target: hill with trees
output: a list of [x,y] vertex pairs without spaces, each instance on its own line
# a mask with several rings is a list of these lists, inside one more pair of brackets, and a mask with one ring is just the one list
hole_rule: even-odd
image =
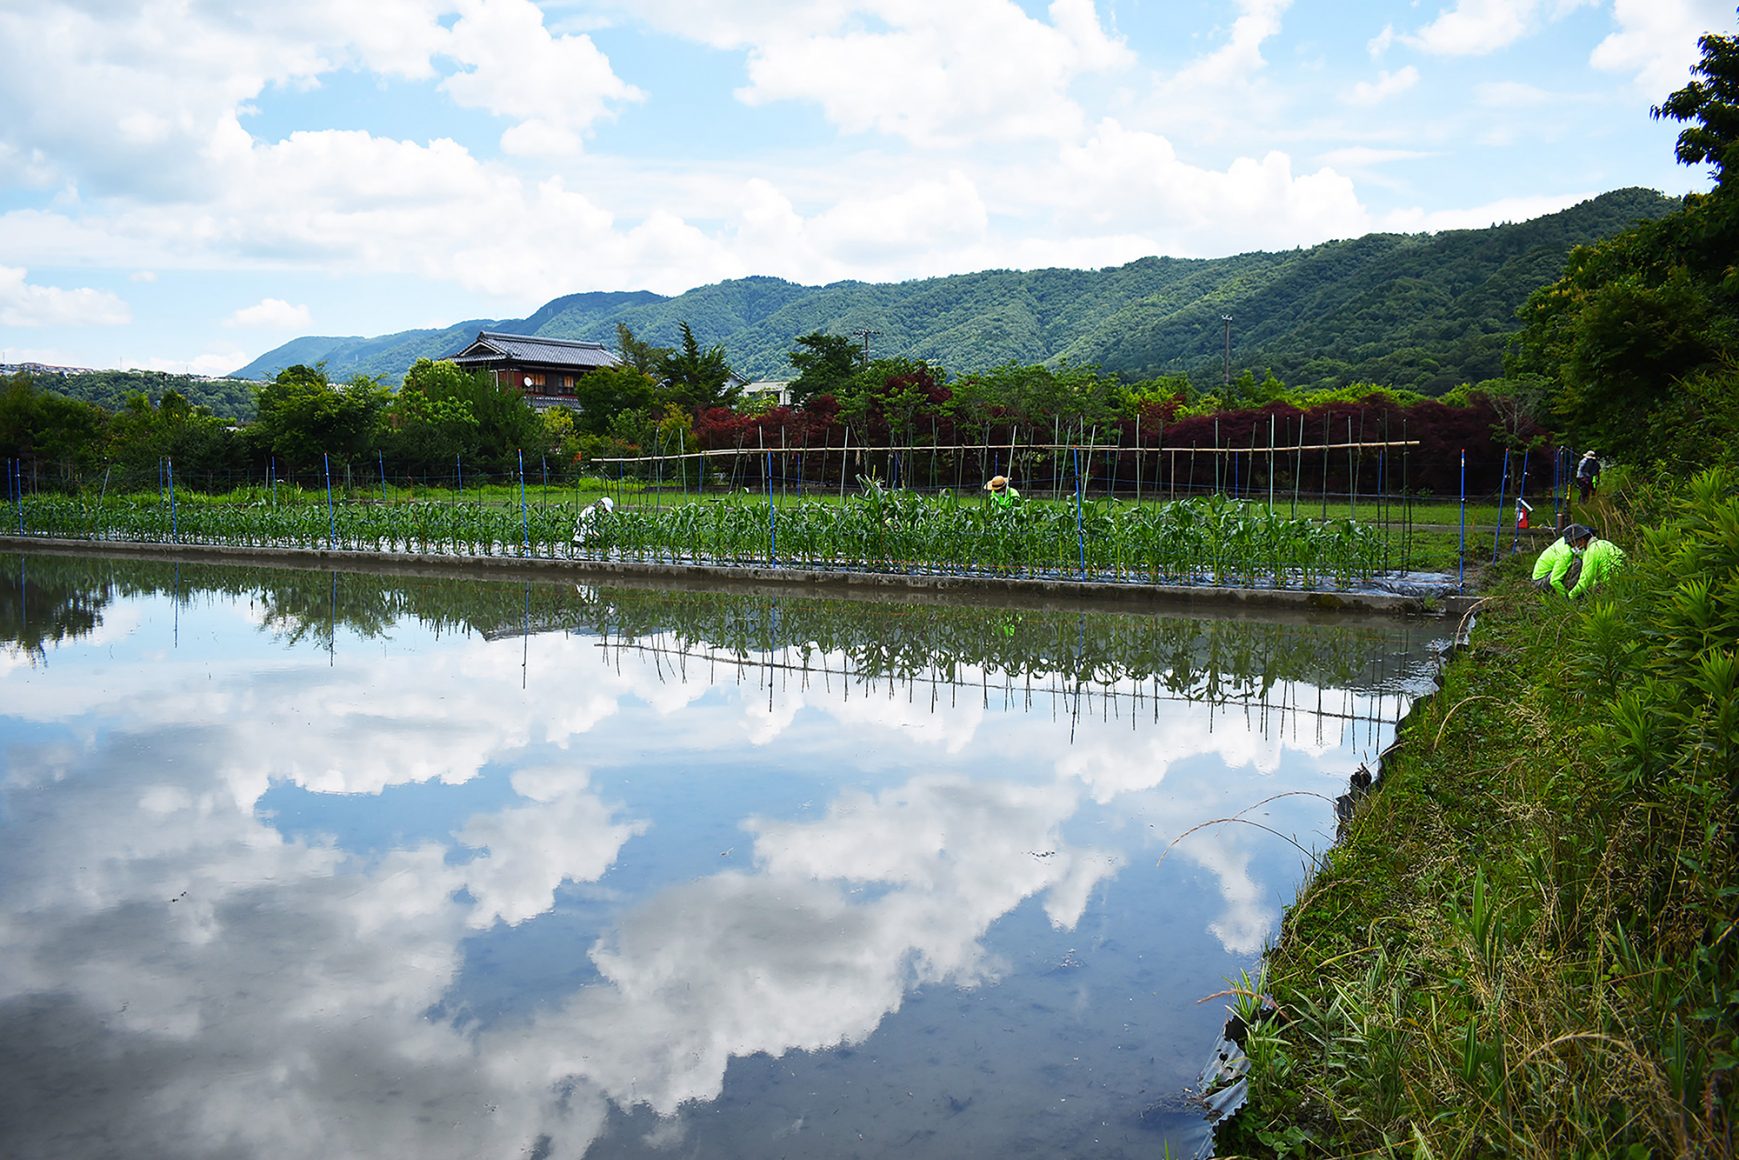
[[83,370],[65,374],[39,372],[36,376],[41,386],[69,398],[95,404],[112,413],[127,409],[129,397],[140,394],[154,406],[160,404],[167,395],[175,394],[195,405],[206,407],[216,416],[239,422],[251,420],[255,414],[255,392],[257,384],[230,378],[217,378],[141,370]]
[[1561,276],[1570,250],[1672,212],[1680,204],[1651,190],[1616,190],[1555,214],[1519,223],[1430,234],[1375,234],[1282,252],[1256,252],[1220,259],[1147,258],[1107,269],[998,270],[885,284],[847,281],[814,288],[769,277],[749,277],[703,286],[674,297],[645,292],[592,292],[558,297],[524,319],[473,319],[447,327],[371,337],[299,337],[237,370],[236,377],[264,380],[293,365],[320,365],[336,379],[366,374],[396,383],[416,359],[449,357],[483,329],[610,343],[622,323],[647,341],[674,346],[685,321],[706,345],[722,345],[737,373],[749,378],[790,378],[792,341],[802,334],[871,332],[872,354],[936,361],[963,373],[1011,363],[1092,366],[1131,380],[1184,373],[1205,389],[1224,375],[1224,315],[1231,315],[1232,371],[1253,370],[1308,390],[1364,382],[1438,395],[1456,386],[1501,376],[1503,351],[1518,325],[1515,313],[1533,291]]

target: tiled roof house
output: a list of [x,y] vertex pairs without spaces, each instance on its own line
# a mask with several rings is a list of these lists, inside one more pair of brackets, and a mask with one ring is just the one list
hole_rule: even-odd
[[620,365],[616,355],[599,343],[480,331],[474,340],[450,360],[465,369],[491,372],[499,383],[510,383],[519,388],[535,407],[576,406],[573,389],[578,378],[598,368]]

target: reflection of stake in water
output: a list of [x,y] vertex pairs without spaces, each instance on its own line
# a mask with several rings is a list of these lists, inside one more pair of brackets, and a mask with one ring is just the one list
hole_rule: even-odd
[[[1082,671],[1015,672],[977,665],[975,674],[981,708],[1031,712],[1035,696],[1049,695],[1054,717],[1060,704],[1069,715],[1071,741],[1080,722],[1095,715],[1106,722],[1128,714],[1132,729],[1145,717],[1158,726],[1162,704],[1207,705],[1211,711],[1232,703],[1244,706],[1246,729],[1265,738],[1277,735],[1297,737],[1299,718],[1313,720],[1315,743],[1324,744],[1324,725],[1363,726],[1367,740],[1395,725],[1404,710],[1407,696],[1399,691],[1361,694],[1350,688],[1341,689],[1338,709],[1325,703],[1323,687],[1300,681],[1206,683],[1213,696],[1198,688],[1180,692],[1165,687],[1157,675],[1146,684],[1129,680],[1098,684]],[[747,684],[749,668],[755,669],[755,688],[768,691],[767,711],[776,710],[778,689],[788,690],[794,673],[801,693],[818,677],[829,694],[837,677],[842,698],[848,702],[854,692],[882,692],[891,701],[903,691],[907,704],[918,704],[917,688],[927,688],[930,710],[959,707],[958,693],[970,684],[958,667],[898,672],[880,668],[851,668],[845,654],[835,654],[839,663],[819,662],[810,648],[797,646],[774,647],[770,639],[755,657],[703,642],[670,645],[620,635],[601,637],[599,646],[619,670],[625,653],[647,656],[659,680],[686,683],[688,660],[704,660],[708,666],[708,683],[716,683],[720,665],[736,670],[736,684]],[[1314,708],[1298,695],[1301,689],[1315,689]]]

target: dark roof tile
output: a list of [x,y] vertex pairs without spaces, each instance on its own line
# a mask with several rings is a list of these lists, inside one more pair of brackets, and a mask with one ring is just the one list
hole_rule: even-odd
[[618,365],[620,360],[600,343],[481,331],[465,349],[451,358],[461,365],[474,364],[485,365],[492,361],[506,359],[518,362],[589,368],[597,368]]

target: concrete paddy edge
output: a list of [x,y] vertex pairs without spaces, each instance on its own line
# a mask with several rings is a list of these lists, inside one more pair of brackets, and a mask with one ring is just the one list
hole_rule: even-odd
[[1373,614],[1426,617],[1461,616],[1473,601],[1464,595],[1438,598],[1378,592],[1348,592],[1161,585],[1044,578],[1016,578],[835,571],[769,566],[682,565],[531,557],[462,556],[311,549],[74,540],[0,534],[0,551],[82,556],[107,555],[146,559],[414,575],[666,585],[699,581],[739,588],[796,591],[847,598],[925,598],[1039,605],[1092,605],[1138,611],[1196,611],[1265,616],[1276,614]]

